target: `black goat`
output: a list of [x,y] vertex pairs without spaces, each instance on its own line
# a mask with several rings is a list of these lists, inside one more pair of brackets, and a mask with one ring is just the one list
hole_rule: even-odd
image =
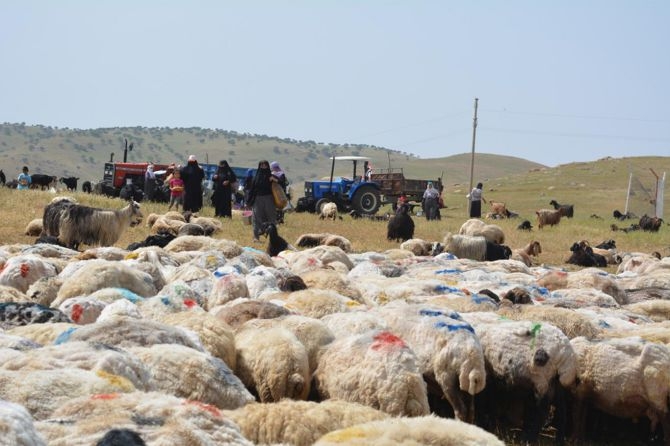
[[387,239],[391,241],[405,241],[413,238],[415,226],[413,220],[409,214],[409,206],[405,205],[401,205],[397,210],[396,214],[389,219],[387,226]]
[[560,204],[555,200],[551,200],[549,204],[553,206],[555,210],[559,210],[562,216],[564,216],[568,218],[572,218],[574,214],[574,205],[570,204]]
[[613,213],[613,217],[618,220],[622,221],[628,219],[637,218],[637,217],[634,213],[628,212],[624,214],[623,214],[618,210],[614,210]]
[[82,191],[86,193],[92,193],[92,183],[89,181],[84,181],[82,184]]
[[65,184],[67,188],[68,191],[76,191],[77,189],[77,183],[79,178],[77,177],[61,177],[59,181],[61,184]]
[[135,242],[128,245],[127,250],[129,251],[133,251],[139,248],[144,247],[155,246],[163,248],[169,243],[177,237],[169,232],[158,232],[157,234],[148,236],[146,239],[140,242]]
[[604,241],[596,246],[596,248],[603,249],[616,249],[616,244],[615,240],[611,239]]
[[268,245],[266,249],[267,254],[273,257],[277,256],[280,252],[294,248],[283,238],[278,234],[277,227],[274,223],[264,223],[262,230],[262,234],[266,235],[269,239]]
[[48,189],[49,187],[54,186],[57,181],[57,177],[48,175],[40,174],[32,174],[31,177],[31,188],[36,189],[38,186],[42,190]]
[[607,260],[601,255],[594,253],[591,247],[582,243],[575,242],[570,249],[572,253],[567,263],[587,267],[591,267],[595,266],[600,267],[607,267]]
[[6,177],[3,171],[3,170],[0,169],[0,184],[5,185],[6,183]]
[[486,247],[485,260],[490,261],[501,260],[505,260],[510,258],[512,254],[511,248],[508,247],[508,246],[486,241]]
[[521,230],[532,231],[532,225],[530,221],[528,220],[524,220],[522,223],[517,226],[517,230]]
[[123,428],[125,429],[114,429],[110,430],[97,442],[95,446],[145,446],[146,444],[140,435],[136,432],[132,430]]
[[662,218],[656,217],[650,217],[645,214],[639,219],[639,224],[640,228],[644,231],[653,232],[658,232],[663,222]]

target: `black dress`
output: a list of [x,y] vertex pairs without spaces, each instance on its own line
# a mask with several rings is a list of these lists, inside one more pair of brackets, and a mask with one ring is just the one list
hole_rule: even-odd
[[203,207],[202,183],[204,176],[204,170],[195,162],[189,162],[181,171],[181,177],[184,182],[183,210],[186,211],[197,212]]
[[[215,216],[220,217],[232,217],[232,208],[231,204],[233,191],[232,186],[237,180],[235,173],[228,167],[219,167],[219,168],[213,178],[214,186],[214,192],[212,199],[215,209]],[[225,181],[227,184],[223,185]]]

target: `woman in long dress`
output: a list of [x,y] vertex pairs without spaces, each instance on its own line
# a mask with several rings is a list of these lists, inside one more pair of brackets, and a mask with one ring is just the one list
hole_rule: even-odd
[[215,209],[215,216],[232,218],[232,203],[233,183],[237,182],[237,177],[226,160],[221,160],[216,173],[212,178],[214,185],[214,193],[212,198]]
[[187,165],[182,168],[181,173],[181,177],[184,182],[184,195],[183,210],[186,211],[197,212],[203,207],[203,199],[202,182],[204,178],[204,172],[197,162],[195,155],[190,155],[188,159]]

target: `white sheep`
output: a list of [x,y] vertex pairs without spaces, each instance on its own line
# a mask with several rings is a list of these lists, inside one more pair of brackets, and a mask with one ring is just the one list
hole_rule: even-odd
[[373,312],[361,311],[353,311],[349,312],[338,312],[329,314],[319,318],[330,330],[336,338],[340,338],[352,335],[357,335],[372,330],[388,330],[388,325],[384,319],[379,315]]
[[218,408],[198,401],[187,400],[156,392],[135,392],[131,393],[104,394],[72,399],[59,406],[52,414],[52,420],[36,422],[37,430],[46,438],[48,444],[54,446],[88,446],[96,444],[110,428],[125,428],[139,432],[146,444],[159,446],[178,445],[212,445],[253,446],[253,444],[242,436],[238,426],[224,415]]
[[395,416],[416,416],[425,415],[430,412],[426,386],[421,373],[416,355],[403,340],[387,331],[371,331],[363,334],[336,339],[320,357],[318,367],[314,375],[316,388],[320,397],[324,399],[332,398],[364,404]]
[[22,255],[9,258],[4,264],[0,276],[0,285],[10,286],[18,290],[23,293],[26,293],[30,286],[41,278],[48,277],[53,277],[57,275],[58,271],[54,264],[46,259],[35,255]]
[[252,403],[235,410],[222,412],[239,425],[243,435],[255,444],[289,444],[295,446],[310,446],[324,434],[356,424],[389,418],[388,414],[370,407],[355,403],[338,400],[327,400],[320,403],[309,401],[295,401],[286,399],[275,403]]
[[663,425],[665,444],[670,443],[670,424],[668,402],[670,395],[670,351],[667,346],[645,342],[636,337],[598,341],[590,341],[582,337],[572,339],[571,343],[578,357],[577,383],[573,391],[578,403],[575,419],[579,425],[575,428],[579,436],[582,432],[584,416],[583,411],[585,403],[591,403],[598,409],[620,418],[632,418],[649,417],[652,432],[660,421]]
[[322,205],[321,208],[319,219],[330,219],[334,221],[337,219],[338,213],[337,204],[330,202]]
[[0,439],[0,444],[10,446],[45,446],[46,444],[40,434],[36,431],[32,417],[24,406],[7,401],[0,400],[0,431],[3,435]]
[[486,239],[482,236],[459,235],[450,233],[445,236],[443,243],[445,251],[454,255],[459,258],[469,259],[479,261],[484,261],[486,257]]
[[339,446],[343,445],[354,446],[374,445],[395,446],[411,445],[418,446],[431,446],[435,445],[448,446],[504,446],[505,443],[492,434],[476,426],[456,420],[442,418],[432,415],[411,418],[402,417],[364,423],[328,433],[315,442],[313,446]]
[[267,328],[242,325],[236,333],[235,339],[237,354],[236,374],[252,393],[256,395],[261,402],[276,402],[283,398],[306,399],[310,389],[309,359],[306,349],[293,333],[282,327],[271,327]]
[[482,348],[472,326],[462,320],[459,314],[452,311],[445,311],[422,305],[410,305],[397,301],[376,310],[389,324],[389,329],[403,339],[416,354],[420,371],[429,380],[436,382],[453,409],[457,419],[470,422],[474,421],[474,407],[468,407],[468,401],[472,402],[472,397],[483,390],[486,383],[485,363]]
[[358,302],[334,291],[322,289],[307,289],[290,293],[286,298],[285,307],[289,310],[308,317],[320,318],[328,314],[349,311],[361,310],[366,308]]
[[208,354],[181,345],[156,344],[149,347],[132,347],[128,350],[138,357],[151,372],[151,383],[154,389],[166,393],[227,409],[235,409],[255,400],[254,397],[249,393],[240,380],[223,361]]

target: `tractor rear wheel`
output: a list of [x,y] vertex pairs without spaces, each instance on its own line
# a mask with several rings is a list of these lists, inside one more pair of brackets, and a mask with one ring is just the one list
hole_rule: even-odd
[[352,201],[352,205],[355,210],[362,214],[376,214],[380,207],[381,201],[379,191],[370,186],[362,186],[355,194]]

